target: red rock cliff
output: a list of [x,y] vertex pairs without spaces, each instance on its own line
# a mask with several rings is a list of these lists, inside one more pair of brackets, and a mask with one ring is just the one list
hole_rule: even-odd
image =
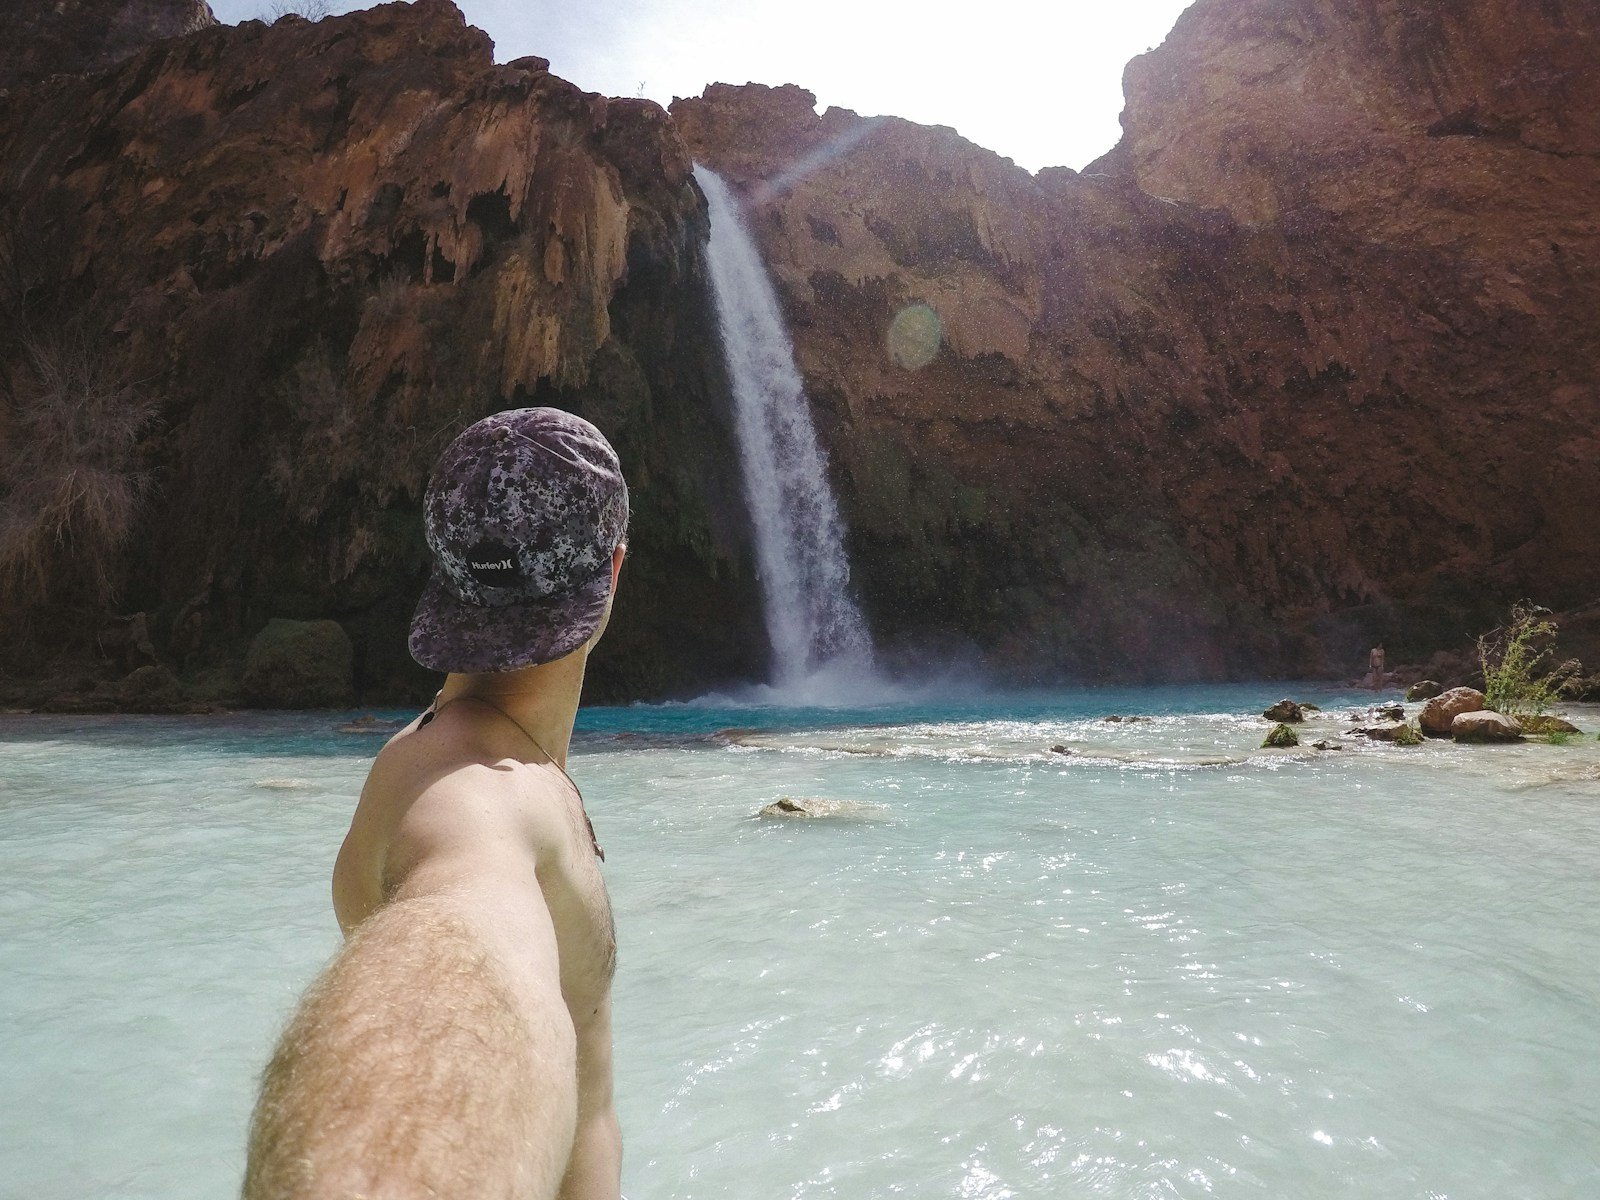
[[[596,420],[616,442],[634,489],[633,605],[621,602],[593,681],[600,697],[653,693],[759,669],[760,626],[720,424],[711,420],[722,385],[699,272],[706,225],[683,146],[659,106],[581,93],[532,58],[497,67],[489,40],[444,0],[417,0],[335,18],[213,28],[157,44],[99,75],[50,78],[0,100],[0,204],[4,205],[5,322],[0,350],[0,451],[9,465],[0,542],[12,669],[37,673],[49,649],[93,642],[95,613],[146,611],[156,655],[226,696],[247,642],[270,618],[337,618],[354,640],[357,685],[371,698],[417,693],[428,685],[404,652],[405,626],[427,567],[418,508],[431,461],[460,427],[489,412],[524,403],[556,403]],[[58,400],[64,375],[71,395],[102,394],[94,437],[79,436]]]
[[[1588,515],[1600,504],[1600,334],[1591,317],[1600,301],[1597,11],[1590,5],[1461,4],[1429,16],[1379,0],[1200,0],[1161,48],[1130,65],[1124,142],[1089,171],[1029,174],[947,131],[831,110],[819,118],[801,88],[716,87],[671,109],[695,157],[741,185],[792,319],[802,370],[821,413],[851,531],[856,577],[877,627],[923,637],[969,637],[1024,673],[1157,677],[1354,670],[1373,640],[1388,639],[1391,661],[1462,641],[1517,595],[1571,607],[1600,595],[1600,540]],[[944,345],[925,367],[896,360],[895,316],[920,303],[943,318]]]

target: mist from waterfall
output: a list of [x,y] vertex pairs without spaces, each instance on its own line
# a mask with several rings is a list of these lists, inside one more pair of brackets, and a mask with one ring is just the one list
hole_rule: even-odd
[[778,694],[811,702],[849,699],[864,684],[883,688],[874,671],[872,643],[864,619],[849,593],[849,566],[843,543],[843,526],[827,479],[826,466],[777,298],[756,246],[744,224],[738,200],[725,182],[702,165],[693,172],[708,201],[710,219],[709,268],[734,404],[735,431],[754,538],[767,629],[773,652],[772,685]]

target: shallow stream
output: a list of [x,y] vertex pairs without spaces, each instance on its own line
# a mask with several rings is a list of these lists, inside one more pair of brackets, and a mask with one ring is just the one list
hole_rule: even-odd
[[[1600,710],[1573,710],[1586,738],[1506,747],[1348,745],[1344,751],[1261,751],[1261,709],[1285,690],[1271,685],[1059,693],[847,711],[695,706],[584,710],[572,763],[604,846],[618,927],[617,1078],[631,1200],[919,1197],[1592,1197],[1600,1187]],[[208,719],[0,717],[0,1196],[22,1200],[195,1200],[236,1194],[255,1078],[294,999],[337,947],[327,875],[377,738],[334,732],[351,714],[241,714]],[[1363,695],[1300,688],[1290,693],[1325,706],[1302,740],[1340,734]],[[757,809],[783,796],[852,802],[839,820],[755,819]]]

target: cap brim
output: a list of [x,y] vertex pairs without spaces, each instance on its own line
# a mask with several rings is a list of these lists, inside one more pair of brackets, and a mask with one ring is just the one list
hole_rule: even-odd
[[461,601],[446,585],[435,568],[420,599],[411,626],[408,644],[413,658],[424,667],[441,672],[472,673],[507,671],[557,660],[575,651],[601,626],[610,592],[611,572],[602,570],[593,580],[555,596],[499,607],[478,606]]

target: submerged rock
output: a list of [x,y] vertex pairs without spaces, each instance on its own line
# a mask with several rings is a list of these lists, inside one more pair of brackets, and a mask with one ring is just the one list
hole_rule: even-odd
[[1268,734],[1262,744],[1262,748],[1289,748],[1298,746],[1298,735],[1288,724],[1278,723]]
[[1520,741],[1523,735],[1522,727],[1515,719],[1492,710],[1482,709],[1459,713],[1452,721],[1451,734],[1455,741],[1465,743],[1491,743]]
[[1404,712],[1402,705],[1397,703],[1378,705],[1372,710],[1374,715],[1381,721],[1398,721],[1403,720]]
[[1483,693],[1475,689],[1457,686],[1425,702],[1418,715],[1418,723],[1424,735],[1434,737],[1448,737],[1453,735],[1453,721],[1461,714],[1479,711],[1485,709],[1485,698]]
[[881,806],[866,804],[857,801],[816,798],[783,797],[759,810],[757,817],[774,818],[830,819],[856,819],[869,818],[882,812]]
[[393,733],[405,727],[406,721],[389,719],[381,720],[370,714],[333,727],[337,733],[353,735],[373,735]]
[[1336,741],[1324,740],[1320,740],[1312,744],[1313,749],[1321,751],[1342,751],[1345,747]]
[[1405,693],[1405,700],[1410,701],[1417,701],[1428,700],[1438,696],[1444,691],[1443,686],[1435,680],[1425,679],[1412,684]]
[[1287,699],[1282,699],[1264,711],[1262,715],[1267,719],[1278,722],[1298,723],[1304,721],[1304,711],[1302,705]]

